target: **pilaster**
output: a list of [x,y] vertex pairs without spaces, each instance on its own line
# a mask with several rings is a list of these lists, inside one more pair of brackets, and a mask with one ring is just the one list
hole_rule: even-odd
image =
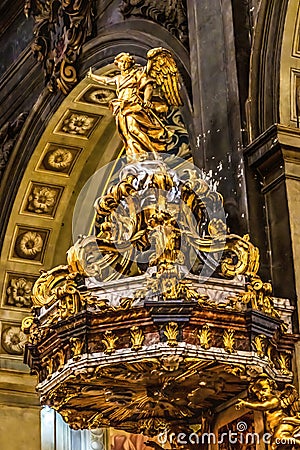
[[[300,129],[279,125],[273,125],[250,144],[245,151],[245,156],[249,167],[259,174],[260,179],[261,193],[264,199],[266,226],[266,232],[272,280],[276,295],[296,300],[300,293],[300,260],[298,256],[300,249],[300,154]],[[254,221],[258,221],[261,227],[264,217],[252,217],[252,226]]]

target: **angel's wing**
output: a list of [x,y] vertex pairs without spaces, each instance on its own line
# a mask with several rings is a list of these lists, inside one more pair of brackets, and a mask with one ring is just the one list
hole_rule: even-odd
[[298,413],[300,409],[299,398],[299,396],[297,391],[293,385],[287,384],[284,389],[280,396],[281,404],[282,408],[289,411],[287,412],[292,415],[296,415],[297,411]]
[[167,101],[169,105],[176,106],[182,105],[182,101],[180,97],[179,90],[179,73],[178,69],[171,52],[166,49],[159,47],[160,48],[155,48],[148,51],[147,56],[148,61],[146,70],[148,75],[156,81],[157,85],[161,87]]

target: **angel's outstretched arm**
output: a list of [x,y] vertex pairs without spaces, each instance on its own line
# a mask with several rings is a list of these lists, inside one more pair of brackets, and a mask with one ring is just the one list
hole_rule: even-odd
[[276,397],[274,395],[274,397],[268,400],[259,402],[252,402],[245,400],[239,399],[238,403],[236,405],[236,409],[240,409],[243,406],[250,409],[256,410],[265,411],[273,409],[280,407],[280,400]]
[[90,68],[88,72],[87,77],[90,78],[95,81],[108,85],[115,85],[116,83],[116,77],[110,77],[97,75],[92,73],[92,69]]

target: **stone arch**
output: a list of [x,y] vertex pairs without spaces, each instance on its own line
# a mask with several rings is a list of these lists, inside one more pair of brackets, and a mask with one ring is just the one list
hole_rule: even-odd
[[299,127],[299,118],[300,114],[299,110],[300,106],[300,26],[300,6],[298,0],[290,0],[287,11],[283,36],[282,45],[281,63],[280,68],[280,96],[279,100],[280,124],[293,127]]
[[255,26],[251,54],[249,87],[248,110],[248,126],[249,140],[251,141],[258,136],[272,125],[279,122],[279,89],[281,52],[286,13],[289,1],[285,0],[278,2],[275,0],[263,0],[260,5]]

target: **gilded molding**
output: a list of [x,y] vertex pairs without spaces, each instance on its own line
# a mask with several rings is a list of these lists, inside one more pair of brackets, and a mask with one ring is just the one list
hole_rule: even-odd
[[109,330],[104,333],[104,337],[101,342],[105,345],[104,353],[109,354],[111,354],[115,352],[116,348],[116,342],[118,341],[118,337],[114,335],[112,331],[110,330]]
[[211,346],[211,329],[208,325],[205,325],[198,331],[197,336],[198,340],[199,338],[199,346],[205,349],[209,349]]
[[267,282],[263,282],[260,277],[256,274],[251,274],[248,278],[247,288],[246,292],[238,296],[237,300],[244,304],[251,304],[252,309],[255,310],[260,311],[271,316],[275,318],[279,318],[280,316],[278,312],[274,306],[274,301],[272,295],[272,287],[271,283]]
[[143,332],[139,327],[135,326],[134,326],[130,328],[131,342],[131,349],[135,351],[137,351],[142,348],[143,342],[145,338],[143,334]]
[[84,341],[79,338],[75,337],[70,339],[71,345],[71,349],[73,356],[74,361],[78,360],[81,358],[82,350],[84,345]]
[[266,336],[264,335],[256,335],[252,342],[254,347],[257,354],[260,358],[264,358],[266,355]]
[[171,347],[174,347],[178,345],[178,337],[179,333],[178,324],[174,322],[169,322],[166,326],[166,328],[164,332],[165,337],[166,335],[168,345]]

